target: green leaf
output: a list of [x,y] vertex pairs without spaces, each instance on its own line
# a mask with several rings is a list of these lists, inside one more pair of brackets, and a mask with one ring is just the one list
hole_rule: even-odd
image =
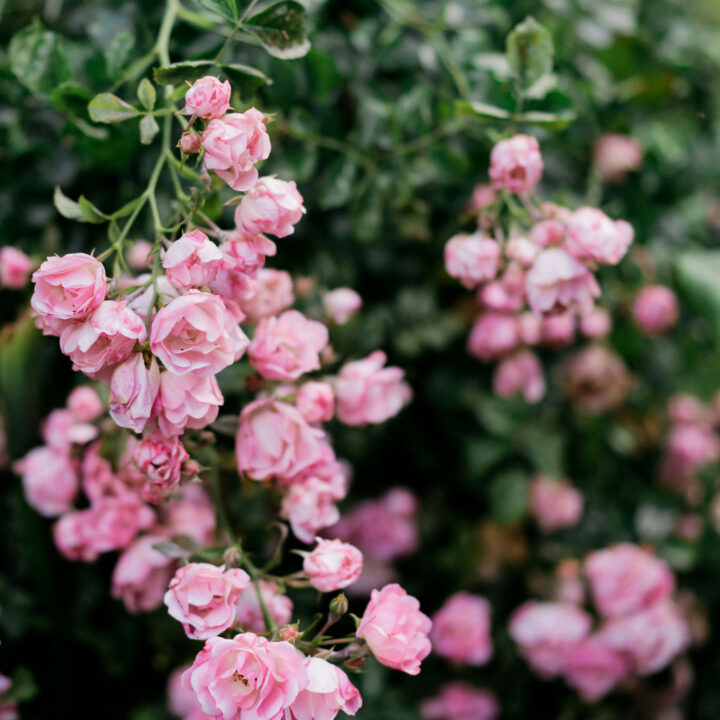
[[226,75],[233,87],[245,95],[252,95],[262,86],[272,82],[264,73],[249,66],[238,64],[225,64],[218,66],[211,61],[201,60],[175,63],[169,66],[155,68],[153,72],[155,81],[161,85],[176,85],[188,82],[192,83],[199,78],[217,71]]
[[570,109],[562,112],[555,113],[537,112],[533,111],[522,114],[518,117],[518,121],[520,122],[553,130],[562,130],[574,122],[577,118],[576,113]]
[[114,79],[118,77],[130,56],[135,44],[135,40],[132,34],[125,31],[116,34],[103,50],[107,74],[109,78]]
[[143,201],[143,197],[142,195],[135,198],[127,203],[119,209],[112,213],[111,218],[114,219],[118,219],[130,215],[135,209],[139,203]]
[[78,204],[81,210],[83,217],[86,222],[97,224],[107,222],[110,218],[96,207],[89,201],[84,196],[80,196],[78,200]]
[[326,209],[337,208],[347,203],[351,198],[358,169],[355,160],[350,157],[341,155],[330,165],[321,182],[319,193],[319,204],[321,208]]
[[158,123],[152,115],[145,115],[140,122],[140,138],[141,144],[147,145],[151,144],[153,140],[159,131]]
[[253,95],[262,85],[272,84],[272,80],[260,71],[252,67],[236,63],[234,64],[225,64],[220,66],[220,70],[225,74],[232,85],[244,95]]
[[82,195],[77,202],[72,200],[63,194],[58,185],[55,189],[53,200],[56,208],[60,214],[69,219],[81,222],[98,223],[106,222],[110,218],[92,204]]
[[470,115],[483,118],[497,120],[509,120],[511,117],[511,113],[503,109],[487,104],[475,102],[461,101],[457,101],[455,105],[456,111],[459,115]]
[[525,516],[527,509],[527,492],[528,480],[526,474],[519,470],[509,470],[496,477],[492,482],[489,489],[491,510],[494,519],[501,525],[511,525],[517,523]]
[[675,266],[680,286],[691,302],[712,324],[717,342],[720,342],[720,284],[717,280],[720,276],[720,250],[693,250],[682,254],[675,260]]
[[542,77],[552,71],[554,50],[552,38],[549,32],[532,17],[528,17],[513,29],[506,39],[506,53],[509,64],[520,90],[528,89]]
[[50,94],[50,101],[53,107],[61,112],[70,113],[77,115],[86,116],[88,103],[93,97],[95,93],[73,81],[66,81],[53,89]]
[[88,105],[88,111],[91,119],[96,122],[107,123],[111,123],[122,122],[135,117],[140,114],[138,110],[116,96],[109,93],[102,93],[94,97]]
[[201,77],[210,73],[214,65],[211,61],[203,60],[189,61],[175,63],[168,66],[153,68],[153,75],[155,82],[161,85],[175,85],[187,82],[191,83]]
[[154,109],[157,97],[156,91],[153,85],[147,78],[143,78],[138,86],[137,93],[139,99],[141,103],[146,110],[151,111]]
[[281,0],[259,13],[249,18],[243,25],[243,29],[252,31],[258,38],[263,46],[271,55],[284,59],[294,59],[304,56],[310,50],[311,44],[307,37],[306,12],[302,4],[294,0]]
[[227,19],[235,21],[239,18],[236,0],[195,0],[196,4],[202,8],[214,13],[218,14]]
[[9,45],[9,54],[10,68],[19,81],[35,94],[50,94],[56,87],[70,78],[70,68],[62,46],[62,40],[58,35],[43,28],[38,22],[13,35]]

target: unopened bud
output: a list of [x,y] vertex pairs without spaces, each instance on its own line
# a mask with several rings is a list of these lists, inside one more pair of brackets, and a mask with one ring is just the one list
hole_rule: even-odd
[[199,135],[194,133],[186,133],[182,135],[178,145],[182,152],[188,155],[197,154],[201,148],[201,139]]
[[228,567],[236,567],[240,565],[242,561],[242,554],[240,550],[235,546],[231,546],[224,552],[223,557],[224,564]]
[[188,459],[182,463],[182,474],[189,478],[196,478],[200,471],[200,466],[198,462],[192,459]]
[[295,625],[282,627],[280,633],[281,640],[286,641],[293,643],[297,638],[299,634],[298,629]]
[[347,613],[349,608],[347,597],[342,593],[340,593],[330,601],[329,605],[330,617],[334,621],[338,619]]

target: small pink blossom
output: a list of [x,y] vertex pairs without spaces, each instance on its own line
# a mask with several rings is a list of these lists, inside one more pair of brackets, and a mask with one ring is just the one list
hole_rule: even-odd
[[536,475],[531,481],[529,488],[530,509],[538,525],[543,532],[551,532],[558,529],[572,527],[578,523],[582,514],[583,506],[583,495],[566,480],[556,481],[543,475]]
[[321,592],[331,592],[342,589],[355,582],[359,577],[362,571],[363,557],[361,552],[353,545],[337,540],[327,540],[318,538],[316,548],[304,558],[303,569],[310,579],[311,585]]
[[[257,633],[265,633],[268,629],[265,624],[264,616],[260,605],[255,587],[250,587],[242,592],[238,597],[235,612],[237,624],[244,630]],[[278,585],[271,581],[259,580],[258,584],[264,604],[270,615],[279,627],[288,624],[292,618],[293,608],[292,600],[286,595],[279,592]]]
[[473,190],[471,201],[471,207],[475,210],[482,210],[494,204],[497,200],[497,193],[491,184],[478,184]]
[[305,661],[308,678],[308,685],[299,694],[289,709],[286,720],[333,720],[340,711],[351,716],[355,715],[362,705],[362,700],[359,692],[352,684],[343,670],[320,657],[307,657]]
[[494,370],[492,380],[493,391],[499,397],[506,399],[521,395],[527,403],[536,404],[544,397],[546,388],[542,366],[538,357],[535,353],[529,350],[519,350],[501,359]]
[[540,343],[542,336],[542,317],[530,311],[526,311],[517,316],[518,330],[520,340],[524,345],[534,346]]
[[104,497],[117,497],[128,490],[128,485],[114,472],[111,462],[101,455],[102,440],[92,444],[85,450],[81,465],[81,472],[82,488],[92,505]]
[[566,248],[577,260],[592,260],[601,264],[614,265],[618,263],[626,253],[633,241],[634,235],[632,227],[625,221],[613,221],[599,209],[591,207],[582,207],[571,214],[567,224]]
[[584,337],[596,340],[600,340],[605,338],[609,335],[612,328],[612,320],[610,314],[605,308],[595,307],[591,312],[585,315],[580,318],[580,330]]
[[104,406],[98,394],[92,387],[87,385],[77,387],[71,391],[67,399],[66,404],[75,421],[81,423],[90,423],[99,418],[104,413]]
[[190,458],[179,438],[175,437],[166,438],[158,431],[141,440],[134,449],[133,458],[138,469],[146,477],[142,492],[143,498],[148,502],[158,502],[164,499],[174,487],[180,483],[183,462]]
[[110,415],[119,426],[141,433],[152,414],[152,409],[159,391],[160,375],[156,359],[152,358],[148,368],[142,353],[134,353],[114,370],[110,384]]
[[277,250],[276,244],[264,235],[260,234],[249,236],[235,229],[227,237],[227,241],[219,247],[232,267],[232,272],[240,273],[249,278],[257,277],[258,272],[265,264],[266,257],[276,256]]
[[76,422],[71,412],[66,409],[56,409],[51,412],[43,422],[41,426],[41,433],[45,444],[55,451],[66,455],[70,455],[70,449],[73,444],[85,444],[97,437],[97,429],[92,425]]
[[596,171],[603,180],[613,183],[622,182],[628,172],[635,170],[641,165],[643,157],[643,150],[639,142],[630,136],[611,133],[606,133],[596,141],[593,152],[593,160]]
[[316,423],[331,420],[334,414],[335,396],[333,387],[328,382],[310,381],[302,384],[298,389],[295,404],[302,416],[310,423]]
[[533,263],[540,251],[540,246],[530,238],[523,236],[513,236],[508,239],[505,248],[505,253],[508,258],[516,262],[523,268],[529,268]]
[[212,543],[215,535],[216,516],[214,506],[205,489],[198,484],[185,484],[179,492],[174,494],[164,506],[164,524],[167,528],[170,535],[181,534],[187,535],[201,545],[208,545]]
[[465,683],[456,681],[444,685],[437,696],[423,701],[420,708],[423,720],[495,720],[499,716],[500,708],[498,701],[495,695],[487,690],[479,689]]
[[574,313],[569,311],[565,312],[542,316],[541,327],[542,343],[556,349],[564,348],[572,344],[576,338],[576,331],[577,321]]
[[490,636],[491,608],[487,598],[465,592],[453,594],[432,617],[432,628],[431,639],[434,652],[458,665],[480,666],[485,664],[490,660],[493,650],[492,641]]
[[478,315],[474,323],[467,342],[467,347],[469,354],[485,362],[495,359],[513,350],[519,342],[518,325],[516,316],[504,313],[490,311]]
[[495,144],[491,154],[489,175],[494,187],[498,189],[504,189],[511,193],[520,194],[532,191],[539,181],[543,170],[543,162],[537,140],[528,136],[519,134]]
[[171,713],[182,720],[212,720],[214,716],[208,715],[203,712],[197,697],[192,689],[183,685],[182,680],[182,675],[188,668],[182,667],[175,670],[171,675],[168,682],[167,694],[168,698],[168,708]]
[[617,685],[619,681],[626,677],[630,669],[630,665],[625,657],[609,643],[603,634],[588,637],[570,650],[565,671],[566,682],[580,693],[583,698],[589,701],[594,702],[605,696]]
[[79,487],[79,481],[71,460],[67,455],[45,446],[40,446],[32,450],[14,465],[14,470],[22,475],[23,490],[27,503],[40,514],[47,517],[55,517],[69,511],[73,506]]
[[227,262],[221,250],[201,230],[194,230],[184,234],[169,246],[162,259],[162,265],[165,270],[168,280],[176,287],[182,290],[199,287],[211,283],[215,278],[220,270],[226,266]]
[[248,322],[256,323],[263,318],[276,315],[292,305],[294,301],[293,284],[291,276],[286,271],[264,268],[257,273],[257,280],[250,294],[239,301],[242,309],[247,315]]
[[450,276],[459,280],[464,287],[470,290],[482,283],[488,282],[496,277],[499,267],[501,251],[499,245],[496,241],[477,232],[471,235],[464,234],[456,235],[446,243],[444,251],[444,258],[446,270]]
[[185,95],[185,106],[182,112],[187,115],[195,115],[203,119],[221,118],[228,110],[230,105],[231,87],[228,81],[221,82],[218,78],[209,75],[200,78],[188,89]]
[[152,243],[146,240],[139,240],[134,242],[126,252],[126,259],[128,264],[133,270],[138,271],[148,270],[152,264],[152,260],[150,253],[153,247]]
[[206,427],[216,419],[224,400],[214,376],[198,376],[194,374],[178,375],[168,372],[162,372],[159,379],[159,393],[155,402],[153,412],[157,419],[158,425],[162,433],[167,436],[184,434],[185,429],[201,429]]
[[33,266],[32,260],[24,253],[16,248],[9,246],[5,246],[0,249],[0,287],[18,290],[27,286]]
[[305,211],[302,197],[298,191],[295,182],[288,182],[272,177],[262,177],[251,187],[235,210],[235,224],[239,230],[250,236],[254,236],[260,233],[266,233],[281,238],[294,233],[294,225],[298,223]]
[[362,306],[362,299],[358,293],[352,289],[347,287],[342,287],[331,290],[325,293],[322,298],[324,311],[328,319],[337,325],[344,325],[354,315],[359,311]]
[[636,324],[644,334],[652,337],[665,334],[677,324],[680,313],[679,303],[675,294],[670,288],[659,285],[648,285],[641,290],[636,297],[632,307],[632,314]]
[[558,246],[564,241],[566,233],[566,226],[562,219],[554,218],[549,218],[537,222],[532,228],[530,232],[530,237],[532,241],[542,248],[547,248],[551,246]]

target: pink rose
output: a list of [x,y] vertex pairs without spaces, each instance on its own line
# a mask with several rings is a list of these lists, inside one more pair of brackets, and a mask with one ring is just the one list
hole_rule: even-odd
[[499,244],[494,240],[478,232],[471,235],[464,234],[456,235],[447,242],[444,249],[444,260],[447,273],[452,277],[458,279],[464,287],[470,290],[481,284],[494,279],[498,272],[501,252]]
[[179,568],[170,582],[164,598],[170,616],[182,623],[186,634],[189,638],[203,640],[216,636],[232,626],[235,621],[235,606],[241,593],[251,587],[251,579],[243,569],[227,569],[223,566],[218,567],[207,563],[190,563]]
[[245,191],[252,187],[258,178],[258,172],[254,165],[270,156],[271,147],[270,140],[265,127],[265,119],[262,113],[253,107],[243,113],[231,113],[220,119],[212,119],[202,135],[202,144],[205,151],[204,163],[207,168],[213,170],[235,191]]
[[171,675],[169,679],[167,691],[168,699],[168,709],[174,715],[183,720],[212,720],[214,716],[208,715],[203,712],[197,697],[192,689],[183,685],[182,680],[182,675],[188,668],[182,667],[175,670]]
[[583,495],[567,481],[556,481],[541,475],[536,475],[531,481],[529,488],[530,509],[538,525],[543,532],[551,532],[558,529],[572,527],[578,523],[581,517],[583,508]]
[[15,472],[22,474],[23,490],[27,503],[40,514],[47,517],[56,517],[70,510],[73,506],[79,487],[77,474],[69,457],[65,454],[44,446],[40,446],[33,449],[14,465]]
[[496,720],[500,711],[499,703],[494,694],[486,690],[479,689],[462,682],[451,682],[443,686],[438,696],[422,702],[420,710],[423,720]]
[[202,231],[194,230],[184,234],[176,241],[171,244],[163,256],[162,265],[165,269],[168,280],[176,287],[182,290],[199,287],[211,283],[216,277],[219,271],[227,265],[227,261],[219,248]]
[[152,359],[148,368],[142,353],[134,353],[114,370],[110,384],[110,415],[119,426],[133,430],[138,433],[142,432],[151,416],[153,407],[159,391],[160,374],[156,360]]
[[0,287],[5,287],[11,289],[21,289],[28,284],[29,276],[33,267],[33,262],[25,253],[11,246],[5,246],[0,249]]
[[228,325],[228,319],[225,305],[218,296],[196,290],[192,290],[174,299],[157,313],[152,323],[150,334],[150,346],[152,351],[163,363],[168,370],[178,375],[192,373],[201,376],[213,375],[235,362],[236,350]]
[[432,628],[431,639],[434,652],[458,665],[480,666],[485,664],[490,660],[493,650],[490,634],[491,607],[486,598],[465,592],[453,594],[432,617]]
[[478,304],[486,308],[506,313],[514,313],[522,309],[526,302],[525,287],[526,272],[518,262],[510,262],[506,267],[501,277],[478,289],[476,297]]
[[601,264],[616,265],[626,253],[633,241],[634,235],[632,227],[625,221],[613,221],[599,209],[590,207],[582,207],[571,214],[567,226],[566,248],[575,257],[580,260],[593,260]]
[[294,380],[306,373],[320,368],[319,354],[328,343],[328,329],[321,323],[309,320],[297,310],[288,310],[278,317],[265,318],[260,321],[248,350],[248,358],[252,366],[265,378],[276,380]]
[[71,411],[64,409],[56,409],[51,412],[43,422],[41,428],[41,433],[46,445],[59,452],[68,455],[73,444],[83,445],[94,439],[98,433],[97,428],[90,424],[76,422]]
[[630,669],[630,665],[624,656],[609,643],[604,636],[602,634],[588,637],[570,650],[565,671],[566,682],[580,693],[584,699],[594,702],[608,694],[617,684],[620,680],[626,677]]
[[277,252],[277,247],[273,241],[261,234],[248,236],[236,229],[228,235],[227,241],[219,248],[224,254],[227,261],[232,267],[232,272],[240,273],[249,278],[253,278],[257,276],[259,270],[264,267],[266,258],[275,256]]
[[99,552],[91,545],[89,533],[90,510],[68,512],[61,516],[53,526],[53,538],[57,548],[63,556],[72,561],[92,562],[97,559]]
[[266,268],[262,268],[257,275],[257,280],[251,293],[239,301],[242,309],[246,314],[249,323],[256,323],[262,318],[276,315],[292,305],[294,301],[293,284],[291,276],[287,272]]
[[669,597],[674,588],[674,575],[665,562],[640,547],[627,543],[622,543],[608,548],[590,553],[585,561],[585,571],[591,586],[595,604],[599,612],[606,617],[614,617],[636,612],[658,601]]
[[[242,592],[238,598],[235,610],[236,623],[244,630],[261,634],[267,632],[264,618],[255,587],[253,586]],[[286,595],[279,593],[277,584],[271,581],[259,580],[258,584],[264,605],[275,622],[280,626],[288,624],[292,618],[293,606],[292,600]]]
[[593,153],[593,161],[596,170],[601,179],[613,183],[622,182],[628,172],[635,170],[640,166],[643,158],[643,151],[641,146],[635,138],[625,135],[609,133],[603,135],[596,141]]
[[531,311],[521,313],[517,316],[518,332],[520,338],[520,342],[525,345],[534,346],[540,343],[542,335],[542,323],[543,317],[537,315]]
[[328,319],[338,325],[344,325],[362,306],[362,300],[359,294],[350,288],[344,287],[331,290],[325,293],[322,299],[324,311]]
[[348,715],[355,715],[362,705],[362,700],[359,692],[352,684],[343,670],[320,657],[307,657],[305,662],[308,678],[308,683],[305,689],[301,691],[289,709],[286,720],[333,720],[341,710]]
[[557,308],[591,309],[594,298],[600,295],[600,289],[595,278],[588,269],[567,252],[559,248],[550,248],[541,252],[526,277],[526,289],[528,302],[533,311],[539,314],[553,311]]
[[235,223],[238,229],[251,237],[261,233],[266,233],[281,238],[294,233],[294,225],[298,223],[305,211],[302,197],[298,191],[295,182],[288,182],[272,177],[262,177],[251,187],[235,210]]
[[104,406],[98,394],[92,387],[87,385],[77,387],[71,391],[67,399],[66,404],[74,419],[80,423],[90,423],[99,418],[104,412]]
[[301,385],[297,392],[296,400],[295,404],[302,416],[310,423],[316,423],[330,420],[333,416],[334,412],[335,397],[333,387],[329,384],[324,382],[310,381]]
[[510,352],[517,346],[519,339],[517,318],[513,315],[495,312],[485,312],[477,317],[468,338],[467,348],[469,353],[485,362],[495,359]]
[[335,389],[337,401],[337,416],[340,421],[348,425],[362,426],[371,423],[380,423],[394,416],[411,400],[412,392],[409,385],[403,381],[404,371],[397,367],[384,367],[387,357],[384,352],[377,350],[361,360],[347,363],[342,367],[335,381]]
[[285,712],[309,683],[304,655],[287,642],[271,642],[252,633],[243,633],[229,639],[215,637],[207,640],[203,649],[183,676],[183,684],[194,691],[204,712],[228,720],[281,720]]
[[478,184],[473,190],[470,204],[473,210],[479,211],[489,207],[497,201],[497,193],[491,184]]
[[188,89],[185,95],[185,108],[181,111],[187,115],[195,115],[203,119],[221,118],[228,110],[230,105],[231,87],[228,81],[221,82],[218,78],[209,75],[200,78]]
[[223,405],[224,400],[214,376],[198,376],[194,374],[176,375],[170,372],[162,372],[159,379],[159,392],[153,410],[162,433],[167,436],[184,434],[185,429],[201,429],[206,427],[217,419],[219,407]]
[[158,431],[140,440],[134,450],[133,458],[139,470],[146,477],[142,492],[143,498],[148,502],[159,502],[165,498],[173,488],[180,483],[183,462],[190,457],[186,451],[180,439],[176,437],[166,438]]
[[106,278],[104,267],[97,259],[84,253],[71,253],[61,257],[49,257],[32,276],[35,288],[31,301],[32,308],[41,316],[45,316],[52,320],[75,320],[85,318],[105,300]]
[[664,334],[670,330],[677,324],[680,313],[679,303],[675,294],[671,289],[660,285],[648,285],[641,290],[636,297],[632,307],[632,314],[636,324],[644,334],[652,337]]
[[164,506],[165,517],[164,522],[170,535],[187,535],[201,545],[208,545],[212,543],[215,535],[216,516],[214,506],[207,493],[199,484],[187,484],[180,489],[179,493],[174,494]]
[[587,637],[590,631],[592,622],[590,616],[583,610],[573,604],[529,601],[515,610],[510,618],[509,633],[512,639],[518,644],[520,652],[539,675],[548,679],[561,674],[566,668],[570,651]]
[[146,240],[139,240],[134,242],[126,252],[126,260],[131,269],[138,271],[148,270],[152,264],[152,259],[150,253],[154,245]]
[[543,162],[536,139],[525,135],[518,134],[495,145],[491,153],[489,175],[494,187],[498,189],[504,189],[511,193],[520,194],[532,191],[539,181],[543,170]]
[[707,422],[708,418],[708,413],[702,401],[695,396],[685,393],[678,393],[669,398],[667,410],[668,416],[671,421],[676,424],[703,424]]
[[530,237],[532,241],[542,248],[559,245],[564,241],[566,234],[566,226],[563,218],[549,218],[537,222],[532,228],[530,232]]
[[331,592],[342,589],[355,582],[359,577],[362,571],[363,557],[361,552],[353,545],[337,540],[327,540],[318,538],[316,548],[304,558],[303,569],[310,579],[311,585],[321,592]]
[[87,448],[82,459],[81,472],[82,488],[92,505],[104,497],[123,495],[129,488],[127,484],[114,472],[111,463],[101,455],[102,441],[98,441]]
[[293,406],[270,399],[260,399],[249,404],[242,410],[236,441],[236,453],[239,473],[245,473],[254,480],[263,480],[273,477],[281,479],[293,477],[308,468],[321,458],[322,451],[323,432],[310,426]]
[[123,301],[104,301],[83,322],[69,325],[64,329],[60,337],[60,350],[74,361],[73,369],[82,371],[89,374],[96,373],[109,366],[115,365],[128,357],[137,343],[144,342],[146,335],[144,321]]
[[296,537],[304,543],[311,544],[318,531],[333,525],[340,519],[340,514],[335,503],[346,496],[348,475],[340,463],[334,463],[336,470],[331,473],[321,473],[310,471],[299,481],[292,483],[283,499],[280,516],[288,520]]
[[161,606],[164,594],[169,582],[173,575],[174,561],[152,547],[166,538],[156,535],[145,535],[132,542],[119,557],[112,576],[112,596],[122,600],[130,613],[149,612]]
[[580,329],[582,334],[586,337],[591,339],[600,340],[605,338],[609,335],[612,328],[612,320],[608,311],[604,308],[596,307],[590,312],[580,318]]
[[492,383],[494,393],[499,397],[506,399],[521,395],[526,402],[533,404],[537,403],[544,398],[546,388],[542,366],[538,357],[535,353],[529,350],[519,350],[501,359],[493,372]]
[[576,337],[576,318],[573,312],[567,311],[558,314],[541,316],[541,333],[543,343],[551,347],[559,349],[571,345],[574,341]]

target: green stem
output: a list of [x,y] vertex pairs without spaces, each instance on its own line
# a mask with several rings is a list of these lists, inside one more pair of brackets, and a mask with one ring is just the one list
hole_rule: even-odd
[[273,634],[277,631],[278,627],[277,623],[270,613],[264,601],[259,583],[259,572],[246,553],[242,553],[242,564],[248,572],[252,580],[260,608],[262,612],[265,625],[267,632]]
[[252,0],[247,7],[233,28],[230,34],[220,49],[213,62],[214,64],[218,64],[222,56],[229,45],[233,40],[237,32],[239,31],[245,20],[256,4],[257,4],[258,0]]

